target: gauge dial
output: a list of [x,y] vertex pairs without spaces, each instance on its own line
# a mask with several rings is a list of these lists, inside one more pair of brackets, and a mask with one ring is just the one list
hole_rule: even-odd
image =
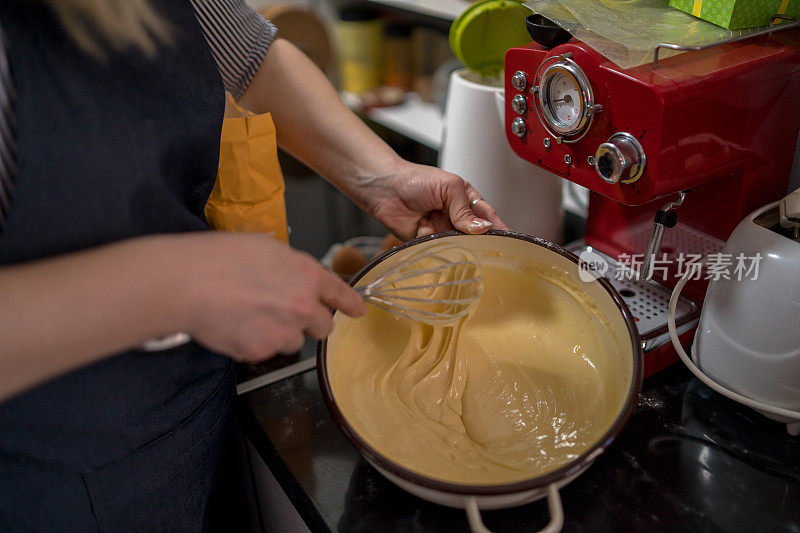
[[599,111],[602,107],[594,104],[593,91],[583,70],[573,60],[566,58],[560,58],[543,70],[536,88],[538,95],[538,105],[536,111],[546,130],[564,142],[575,142],[584,136],[591,126],[593,114]]
[[574,78],[563,72],[557,72],[552,75],[547,88],[548,94],[546,100],[549,106],[550,113],[561,128],[568,130],[574,130],[583,115],[583,101],[580,88]]

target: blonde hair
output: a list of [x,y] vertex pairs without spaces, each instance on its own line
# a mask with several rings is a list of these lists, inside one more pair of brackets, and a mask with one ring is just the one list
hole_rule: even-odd
[[105,57],[108,47],[117,52],[136,47],[149,56],[155,55],[158,43],[171,43],[171,29],[169,23],[162,18],[147,0],[40,0],[51,8],[67,34],[87,53],[101,59]]

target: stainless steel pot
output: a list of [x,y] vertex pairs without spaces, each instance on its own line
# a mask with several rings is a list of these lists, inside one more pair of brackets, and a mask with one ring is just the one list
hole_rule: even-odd
[[[328,341],[319,342],[317,368],[320,385],[324,400],[333,418],[345,435],[370,464],[396,485],[421,498],[438,504],[466,509],[471,529],[479,533],[488,532],[480,519],[480,509],[488,510],[512,507],[525,504],[547,496],[551,516],[550,523],[543,531],[559,531],[563,523],[563,514],[558,490],[573,480],[589,467],[596,458],[606,450],[623,428],[633,413],[643,378],[642,344],[632,316],[622,298],[605,278],[587,282],[577,281],[604,313],[623,347],[625,365],[627,389],[623,394],[624,400],[610,428],[581,455],[558,469],[536,477],[513,483],[489,485],[470,485],[453,483],[426,477],[401,466],[384,456],[366,442],[350,425],[335,400],[328,372]],[[455,232],[446,232],[411,240],[373,259],[349,281],[353,285],[375,268],[392,262],[394,256],[409,248],[422,245],[436,239],[469,240],[469,247],[477,251],[499,252],[535,263],[551,264],[565,270],[579,280],[579,262],[575,255],[550,242],[523,234],[505,231],[493,230],[484,235],[470,236]]]

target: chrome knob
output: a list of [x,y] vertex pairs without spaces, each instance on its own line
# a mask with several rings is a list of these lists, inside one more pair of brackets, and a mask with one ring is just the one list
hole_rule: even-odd
[[600,145],[596,151],[594,168],[599,176],[608,183],[615,184],[620,182],[625,183],[633,183],[641,177],[644,171],[646,162],[645,154],[638,140],[629,133],[619,132],[611,136],[608,141]]
[[519,137],[523,137],[526,133],[527,128],[524,120],[520,117],[516,117],[511,124],[511,131]]
[[513,75],[511,79],[511,83],[513,87],[519,91],[524,91],[527,85],[527,80],[525,72],[521,71],[516,71]]
[[522,94],[518,94],[513,97],[511,104],[512,109],[518,114],[522,115],[526,112],[527,108],[527,103],[524,96]]

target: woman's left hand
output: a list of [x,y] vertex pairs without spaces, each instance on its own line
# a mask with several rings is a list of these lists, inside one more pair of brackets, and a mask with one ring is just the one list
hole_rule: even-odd
[[356,200],[370,213],[400,238],[408,239],[450,229],[456,229],[466,233],[475,234],[483,233],[489,229],[509,229],[496,212],[469,183],[458,176],[434,167],[402,161],[386,175],[375,178],[357,180]]
[[360,119],[344,105],[339,95],[322,72],[298,49],[286,40],[278,39],[270,46],[269,51],[239,103],[244,107],[259,113],[270,112],[276,125],[278,141],[283,148],[315,170],[398,236],[405,239],[453,228],[469,233],[483,233],[490,228],[503,229],[508,228],[484,200],[471,204],[481,196],[474,188],[458,176],[433,167],[414,164],[403,160]]

